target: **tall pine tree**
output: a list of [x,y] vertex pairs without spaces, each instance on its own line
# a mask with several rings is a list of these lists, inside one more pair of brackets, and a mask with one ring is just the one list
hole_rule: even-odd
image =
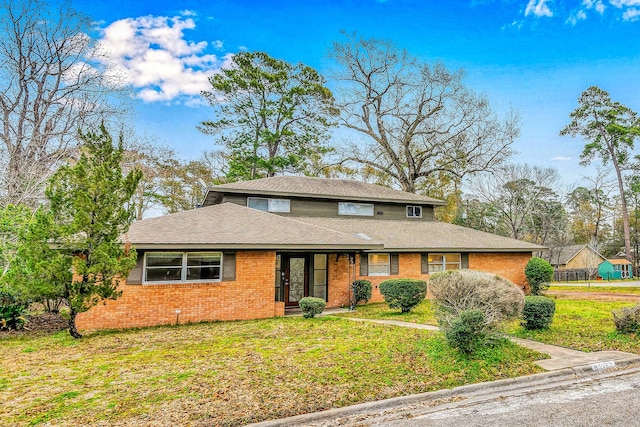
[[123,153],[122,137],[116,145],[103,124],[97,132],[79,133],[82,144],[81,156],[77,163],[64,166],[53,176],[45,193],[50,202],[50,212],[53,226],[51,236],[59,252],[70,259],[74,274],[72,279],[63,284],[63,297],[70,309],[69,332],[75,338],[81,338],[75,323],[77,314],[86,311],[104,299],[117,299],[120,295],[118,278],[125,278],[136,263],[136,251],[122,244],[120,238],[127,230],[134,218],[134,210],[130,202],[141,176],[140,170],[133,170],[124,177],[120,165]]

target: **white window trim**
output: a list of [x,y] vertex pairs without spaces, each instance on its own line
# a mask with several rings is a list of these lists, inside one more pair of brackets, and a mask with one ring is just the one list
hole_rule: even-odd
[[[391,254],[389,253],[372,253],[368,254],[367,259],[368,276],[391,276]],[[372,263],[371,261],[371,257],[377,255],[388,255],[387,272],[379,273],[371,273],[371,267]],[[378,265],[383,265],[381,264],[375,264]]]
[[[222,282],[223,274],[223,253],[218,251],[198,252],[168,251],[164,251],[162,252],[145,252],[144,256],[142,276],[142,283],[145,285],[170,284],[197,283],[211,283]],[[177,254],[182,253],[181,276],[181,280],[159,281],[147,281],[146,277],[147,265],[147,255]],[[205,280],[201,279],[191,280],[186,280],[187,272],[187,256],[190,255],[199,255],[210,254],[220,254],[220,279],[209,279]],[[160,269],[164,267],[149,267],[153,269],[156,268]],[[170,268],[172,267],[166,266],[163,268]],[[174,268],[178,268],[176,265]]]
[[[375,212],[375,208],[374,204],[370,203],[343,202],[339,202],[338,205],[338,213],[339,215],[348,216],[374,216]],[[341,207],[343,207],[347,205],[353,205],[357,207],[370,207],[371,209],[371,213],[361,214],[363,213],[347,213],[341,212]]]
[[[291,208],[290,205],[290,199],[280,199],[260,197],[247,197],[247,206],[248,208],[251,200],[267,200],[267,212],[278,213],[290,213]],[[275,201],[287,201],[287,210],[276,210],[273,206]],[[258,210],[260,209],[252,208]]]
[[438,255],[443,257],[442,263],[433,263],[428,262],[429,273],[432,273],[431,269],[431,265],[439,265],[443,266],[443,269],[437,271],[447,271],[447,265],[451,264],[452,265],[457,263],[453,262],[448,262],[446,258],[448,254],[449,255],[458,255],[459,257],[459,261],[457,262],[458,268],[458,269],[462,269],[462,254],[460,253],[429,253],[429,256],[434,255]]
[[[406,208],[406,216],[409,218],[422,218],[423,211],[423,207],[419,205],[407,205]],[[420,213],[419,215],[415,215],[415,207],[420,209]],[[414,213],[413,215],[409,215],[409,209],[410,207],[413,213]]]

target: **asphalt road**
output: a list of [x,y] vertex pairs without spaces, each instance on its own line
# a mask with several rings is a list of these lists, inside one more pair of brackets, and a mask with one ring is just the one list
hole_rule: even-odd
[[542,388],[534,387],[511,392],[497,391],[489,393],[482,393],[472,396],[423,404],[412,404],[378,413],[364,413],[313,425],[326,427],[333,426],[385,426],[398,427],[402,426],[455,427],[500,426],[536,427],[541,426],[640,426],[640,369],[636,368],[625,372],[608,374],[604,377],[557,384]]

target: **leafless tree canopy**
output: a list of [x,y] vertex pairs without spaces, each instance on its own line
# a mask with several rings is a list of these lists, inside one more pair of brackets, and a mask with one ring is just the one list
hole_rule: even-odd
[[556,169],[533,166],[525,164],[509,164],[502,167],[490,176],[474,180],[471,191],[475,196],[483,202],[488,203],[498,212],[499,218],[510,232],[510,237],[517,239],[524,239],[538,243],[545,244],[551,235],[562,231],[566,223],[564,207],[559,200],[558,195],[560,188],[560,178]]
[[1,168],[0,197],[2,205],[19,203],[36,204],[44,183],[58,163],[68,158],[76,143],[75,138],[79,129],[111,117],[122,109],[109,108],[108,98],[114,91],[94,66],[97,50],[88,33],[91,19],[75,11],[66,1],[54,9],[39,0],[1,0],[0,7],[0,111]]
[[495,168],[511,155],[511,143],[520,134],[517,115],[500,117],[492,111],[485,96],[476,94],[462,84],[463,71],[451,72],[441,64],[429,64],[418,60],[407,52],[385,41],[366,40],[351,36],[345,43],[335,42],[331,56],[339,64],[332,77],[339,85],[335,94],[341,110],[341,124],[362,134],[367,147],[350,146],[344,160],[367,165],[389,175],[406,191],[415,192],[424,179],[439,173],[446,173],[459,180],[466,175]]

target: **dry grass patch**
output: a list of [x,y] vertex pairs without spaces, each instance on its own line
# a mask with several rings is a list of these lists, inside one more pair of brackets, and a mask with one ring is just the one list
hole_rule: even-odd
[[424,331],[326,318],[313,319],[283,318],[246,322],[226,322],[87,334],[82,340],[73,341],[65,331],[54,335],[10,337],[0,341],[0,425],[234,425],[243,424],[413,393],[429,391],[470,383],[524,375],[541,371],[533,362],[538,354],[507,343],[466,360],[448,347],[440,335]]

